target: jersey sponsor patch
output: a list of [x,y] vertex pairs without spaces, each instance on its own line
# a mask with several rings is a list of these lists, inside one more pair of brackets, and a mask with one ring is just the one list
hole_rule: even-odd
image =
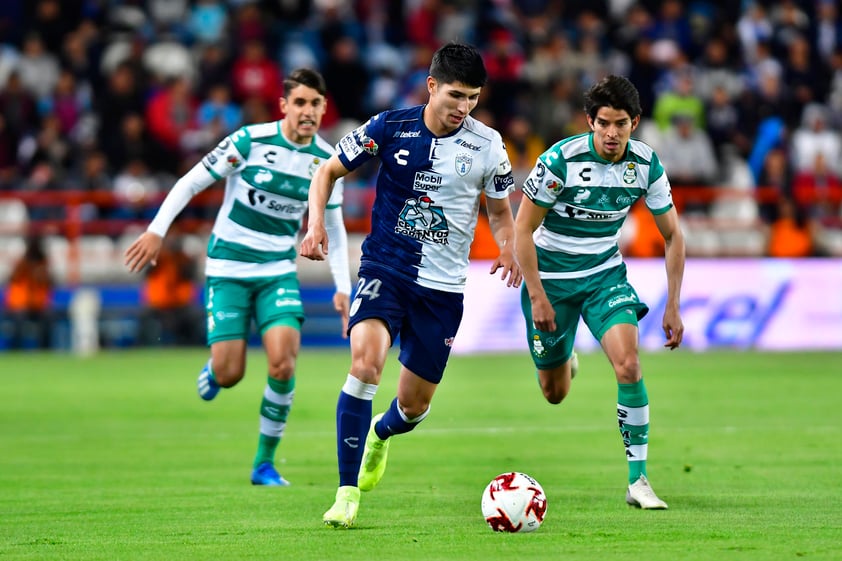
[[501,192],[505,191],[514,185],[514,179],[513,174],[509,173],[505,175],[498,175],[494,176],[493,183],[494,181],[495,192]]
[[442,207],[434,204],[434,200],[427,196],[422,196],[417,199],[407,199],[399,215],[397,224],[395,228],[396,233],[421,241],[433,242],[437,244],[448,245],[449,230],[447,221]]
[[362,148],[356,141],[353,133],[351,133],[342,138],[339,143],[339,149],[349,161],[353,161],[357,157],[363,152]]

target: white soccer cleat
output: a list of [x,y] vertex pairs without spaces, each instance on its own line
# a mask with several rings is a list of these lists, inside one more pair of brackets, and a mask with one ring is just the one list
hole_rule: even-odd
[[577,375],[579,368],[579,363],[578,356],[575,350],[574,350],[571,357],[570,361],[571,365],[571,381]]
[[668,509],[668,505],[665,502],[658,498],[645,476],[641,475],[637,481],[629,485],[626,496],[626,502],[630,505],[643,509],[660,510]]

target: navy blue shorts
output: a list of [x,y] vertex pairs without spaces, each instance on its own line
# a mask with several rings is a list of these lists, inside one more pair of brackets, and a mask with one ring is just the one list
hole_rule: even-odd
[[381,319],[387,326],[393,343],[399,336],[400,346],[399,361],[407,368],[429,382],[437,384],[441,381],[451,349],[463,315],[463,294],[436,290],[419,286],[410,279],[383,268],[370,265],[362,265],[359,271],[359,279],[350,311],[349,332],[357,322],[372,318]]

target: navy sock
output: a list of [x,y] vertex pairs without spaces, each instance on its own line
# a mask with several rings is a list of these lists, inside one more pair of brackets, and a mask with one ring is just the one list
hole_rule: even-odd
[[354,397],[342,391],[338,399],[336,415],[337,433],[337,446],[340,486],[358,486],[358,474],[361,463],[366,435],[371,422],[372,412],[372,401]]
[[420,416],[420,418],[411,422],[406,421],[400,412],[397,398],[394,398],[389,407],[380,420],[374,427],[378,437],[384,440],[394,435],[406,433],[414,429],[419,423],[426,416],[426,412]]

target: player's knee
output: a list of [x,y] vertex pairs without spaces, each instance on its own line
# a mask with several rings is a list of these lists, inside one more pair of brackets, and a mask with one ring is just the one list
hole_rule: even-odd
[[641,376],[639,357],[636,353],[631,353],[626,355],[619,360],[614,360],[613,365],[618,383],[628,384],[635,383],[640,380]]
[[368,360],[364,358],[357,358],[352,360],[351,374],[362,382],[369,384],[378,384],[380,379],[381,369],[376,362]]
[[214,360],[212,365],[214,377],[217,383],[221,386],[226,388],[234,386],[243,378],[245,371],[245,366],[242,362],[236,361],[218,361]]
[[561,403],[568,393],[568,388],[567,388],[560,384],[547,383],[545,384],[542,383],[541,388],[543,395],[547,402],[554,405]]
[[294,375],[296,363],[296,360],[294,356],[290,355],[288,356],[284,356],[277,359],[270,360],[268,364],[268,375],[273,378],[279,380],[289,380]]

